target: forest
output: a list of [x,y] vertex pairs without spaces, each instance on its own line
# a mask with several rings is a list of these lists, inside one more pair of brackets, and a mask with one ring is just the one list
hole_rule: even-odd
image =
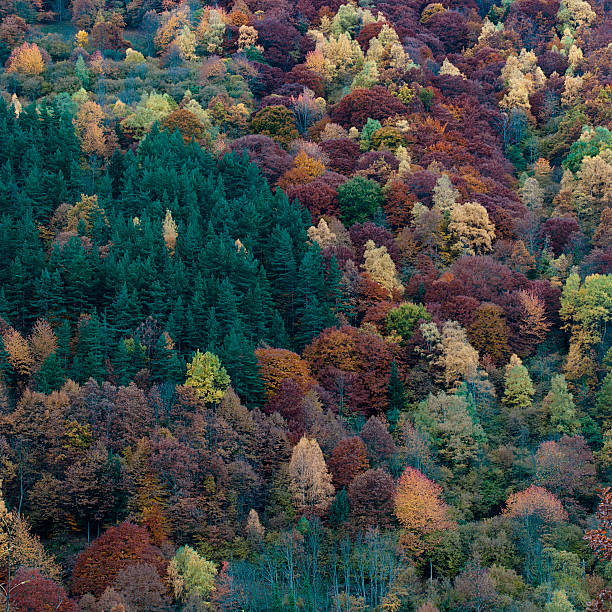
[[0,609],[10,612],[595,612],[612,610],[612,13],[608,0],[28,0],[0,0]]

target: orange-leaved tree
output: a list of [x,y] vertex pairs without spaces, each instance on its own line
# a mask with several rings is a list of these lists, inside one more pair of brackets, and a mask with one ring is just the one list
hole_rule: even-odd
[[395,512],[399,521],[406,531],[403,542],[414,555],[423,552],[422,537],[430,533],[454,528],[455,524],[449,517],[449,509],[442,497],[442,488],[418,470],[410,466],[405,469],[398,482],[395,495]]

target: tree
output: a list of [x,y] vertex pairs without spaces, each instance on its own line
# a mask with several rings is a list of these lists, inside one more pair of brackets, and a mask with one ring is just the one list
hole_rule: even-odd
[[194,114],[185,108],[180,108],[175,110],[164,119],[162,126],[172,132],[175,130],[179,131],[186,143],[194,139],[198,140],[204,137],[205,130],[204,126]]
[[259,348],[255,352],[260,368],[260,374],[265,387],[268,400],[273,399],[278,392],[283,381],[287,379],[291,379],[295,381],[302,392],[305,393],[314,383],[309,367],[307,362],[301,359],[299,355],[288,350],[271,348],[267,349]]
[[386,88],[381,86],[376,86],[371,89],[356,89],[346,96],[332,109],[331,116],[332,120],[348,129],[353,126],[361,129],[368,119],[383,120],[396,115],[402,115],[407,112],[407,109],[398,98],[390,94]]
[[2,586],[2,591],[5,597],[8,591],[10,599],[14,591],[14,587],[19,584],[13,573],[20,568],[36,568],[53,578],[59,578],[59,569],[54,560],[45,550],[38,537],[31,534],[29,524],[14,511],[8,511],[2,496],[0,480],[0,565],[6,572],[2,579],[7,581]]
[[457,593],[462,601],[462,608],[466,610],[473,610],[477,612],[482,612],[495,609],[499,597],[494,580],[489,570],[482,567],[478,559],[470,562],[464,570],[456,577],[454,585]]
[[536,482],[558,496],[570,510],[574,509],[578,501],[588,500],[595,486],[595,468],[593,460],[593,455],[585,439],[581,436],[570,437],[564,434],[558,441],[549,441],[541,443],[535,455]]
[[393,509],[394,482],[391,476],[382,469],[370,469],[356,476],[348,487],[348,497],[352,514],[361,528],[384,527],[389,525]]
[[514,354],[506,368],[505,383],[503,401],[505,405],[512,409],[521,411],[530,408],[532,403],[532,398],[535,392],[532,382],[526,367],[522,365],[521,360]]
[[171,256],[174,255],[178,236],[178,232],[177,225],[173,218],[170,210],[166,209],[165,217],[162,226],[162,233],[165,245]]
[[512,518],[521,518],[526,519],[533,515],[545,522],[559,522],[567,520],[568,516],[559,499],[554,495],[544,488],[534,485],[530,485],[527,489],[511,494],[506,501],[506,507],[503,513]]
[[253,118],[251,122],[251,129],[256,133],[271,137],[282,145],[286,147],[299,136],[296,126],[294,112],[284,106],[280,105],[275,106],[268,106],[259,111]]
[[510,333],[505,320],[505,312],[498,304],[486,303],[480,305],[474,314],[474,317],[468,328],[468,334],[470,342],[481,355],[488,355],[495,364],[500,365],[506,361],[510,350],[508,342]]
[[426,322],[431,320],[431,316],[423,305],[410,302],[405,302],[399,306],[390,310],[386,317],[385,322],[387,332],[397,334],[405,341],[410,340],[416,328],[418,323],[422,321]]
[[486,209],[480,204],[473,202],[466,202],[468,203],[454,205],[450,212],[450,221],[448,227],[451,234],[460,244],[463,248],[464,252],[470,254],[480,254],[488,252],[492,250],[492,243],[495,237],[495,226],[491,222]]
[[290,489],[297,507],[300,512],[308,514],[323,514],[330,506],[334,498],[335,492],[322,452],[316,440],[304,436],[294,448],[289,465]]
[[551,388],[549,392],[545,397],[543,401],[542,407],[550,421],[553,431],[563,434],[573,435],[580,429],[580,424],[577,418],[572,394],[568,390],[565,378],[562,374],[553,376],[551,380]]
[[448,321],[443,325],[440,346],[442,354],[439,359],[439,363],[444,369],[444,379],[448,387],[451,387],[475,372],[478,365],[478,353],[471,345],[468,341],[465,330],[455,321]]
[[194,549],[189,546],[180,547],[168,566],[168,575],[175,597],[181,601],[187,601],[192,593],[196,595],[205,602],[214,589],[215,579],[217,570],[214,564],[198,554]]
[[454,524],[448,517],[448,508],[442,498],[442,488],[422,474],[419,470],[408,466],[401,475],[396,488],[394,501],[395,507],[395,513],[402,526],[407,531],[409,544],[412,549],[418,551],[420,547],[419,540],[431,532],[453,528]]
[[215,355],[207,351],[203,354],[197,349],[191,362],[187,364],[187,378],[184,386],[194,387],[198,396],[208,403],[218,403],[223,397],[231,381],[225,369],[221,364],[219,358]]
[[366,448],[361,438],[355,436],[350,438],[346,438],[342,440],[335,446],[328,463],[328,467],[332,475],[334,486],[338,489],[349,486],[352,480],[359,474],[366,471],[369,467],[369,463]]
[[575,612],[575,608],[569,600],[565,591],[563,590],[555,590],[552,595],[552,599],[545,604],[545,612]]
[[4,347],[8,356],[8,361],[18,375],[25,377],[29,376],[34,365],[34,360],[29,346],[27,342],[19,332],[13,328],[9,328],[3,335]]
[[124,600],[129,608],[139,612],[168,612],[169,604],[166,594],[166,588],[154,566],[150,564],[137,563],[121,570],[118,574],[112,587]]
[[375,416],[371,416],[363,427],[359,435],[364,442],[368,450],[368,455],[373,462],[378,463],[388,460],[395,450],[395,445],[392,438],[384,424]]
[[375,243],[370,239],[365,244],[363,269],[373,281],[377,283],[391,294],[395,292],[403,292],[403,286],[399,280],[396,269],[395,264],[388,253],[385,246],[376,247]]
[[401,415],[404,411],[406,406],[406,392],[403,384],[399,376],[396,360],[392,362],[387,390],[388,404],[387,417],[393,429],[394,430]]
[[55,611],[62,612],[78,612],[79,608],[68,596],[61,586],[52,580],[44,576],[39,569],[24,568],[18,570],[12,580],[15,585],[10,597],[10,609],[15,612],[28,612],[32,611],[49,612]]
[[359,222],[364,222],[372,218],[374,214],[383,203],[383,196],[380,186],[375,181],[358,176],[347,181],[338,187],[338,200],[340,208],[342,221],[347,227]]
[[109,529],[78,556],[73,572],[72,591],[74,595],[80,596],[90,592],[99,597],[108,586],[112,585],[121,570],[138,563],[150,564],[155,567],[159,576],[164,576],[166,571],[166,562],[163,557],[160,550],[151,544],[149,535],[145,528],[137,526],[128,522],[124,522],[117,526]]
[[24,42],[13,50],[7,62],[7,72],[15,72],[29,76],[36,76],[41,74],[45,69],[45,59],[41,50],[36,43],[32,43]]

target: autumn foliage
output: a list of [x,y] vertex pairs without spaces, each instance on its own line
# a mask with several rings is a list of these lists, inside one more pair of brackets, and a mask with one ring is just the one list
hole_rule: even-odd
[[155,566],[161,576],[165,575],[166,563],[160,551],[150,543],[150,539],[146,529],[125,521],[119,525],[108,530],[96,540],[78,557],[73,574],[72,593],[76,595],[83,595],[90,592],[99,597],[106,587],[112,584],[115,578],[121,570],[134,563],[149,563]]

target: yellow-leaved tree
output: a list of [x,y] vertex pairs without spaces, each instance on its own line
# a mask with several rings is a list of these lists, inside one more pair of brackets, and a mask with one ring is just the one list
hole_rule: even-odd
[[332,503],[335,492],[331,476],[328,471],[323,454],[316,440],[303,436],[293,450],[289,466],[290,489],[298,511],[310,515],[316,515],[324,513]]

